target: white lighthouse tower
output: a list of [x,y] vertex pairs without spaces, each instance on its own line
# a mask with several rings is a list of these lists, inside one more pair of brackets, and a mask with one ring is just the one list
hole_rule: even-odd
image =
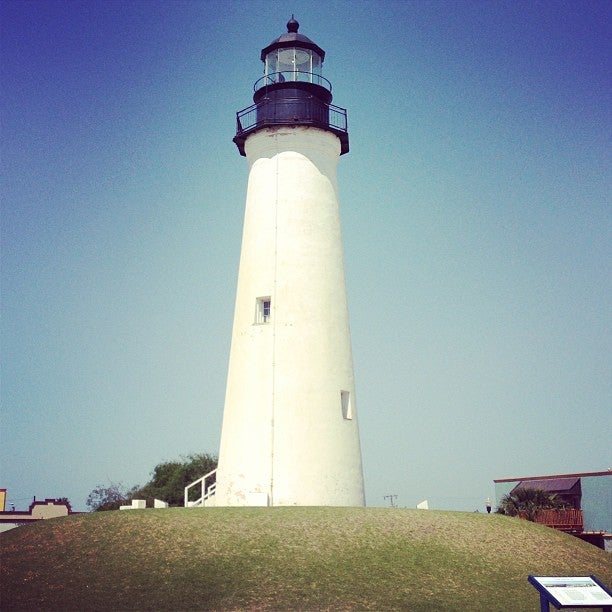
[[348,151],[346,111],[332,105],[331,85],[321,74],[325,51],[298,31],[299,23],[292,17],[285,33],[260,52],[265,74],[255,83],[254,104],[237,113],[237,131],[234,141],[250,165],[241,253],[214,505],[221,506],[288,505],[361,506],[365,503],[342,248],[336,168],[340,155]]

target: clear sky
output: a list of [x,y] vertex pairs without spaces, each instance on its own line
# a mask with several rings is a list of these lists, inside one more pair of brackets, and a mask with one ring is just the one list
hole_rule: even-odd
[[5,1],[1,2],[2,242],[2,417],[0,485],[20,510],[34,497],[68,497],[76,509],[84,510],[87,494],[99,483],[145,484],[155,464],[193,452],[218,452],[248,169],[233,143],[235,112],[251,104],[252,86],[262,73],[259,51],[282,33],[293,11],[304,33],[327,51],[323,73],[334,85],[334,103],[348,109],[351,151],[340,159],[339,182],[357,394],[368,506],[389,505],[384,495],[397,494],[396,505],[412,507],[426,498],[433,509],[482,510],[497,478],[604,470],[612,467],[612,281],[610,1],[307,1]]

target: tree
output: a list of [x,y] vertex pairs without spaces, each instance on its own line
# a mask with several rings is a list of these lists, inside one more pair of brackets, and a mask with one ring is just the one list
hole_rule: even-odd
[[567,503],[555,494],[551,494],[539,488],[526,488],[521,487],[503,496],[496,513],[512,516],[519,516],[528,520],[534,522],[539,511],[550,509],[563,509],[567,507]]
[[122,483],[112,483],[107,486],[101,485],[97,485],[88,496],[85,504],[93,511],[117,510],[122,505],[128,504],[130,499],[137,488],[127,489]]
[[72,508],[69,499],[65,497],[63,497],[55,499],[55,503],[60,504],[66,504],[69,512],[72,512]]
[[[129,489],[120,483],[112,483],[108,486],[98,485],[89,495],[86,502],[87,506],[93,511],[116,510],[122,505],[128,505],[133,498],[147,500],[147,507],[152,507],[154,498],[165,501],[172,506],[183,506],[185,486],[217,468],[217,457],[207,454],[192,454],[179,460],[161,463],[154,468],[151,480],[143,486],[135,486]],[[207,483],[207,486],[215,482],[214,474]]]
[[[182,458],[182,461],[174,461],[162,463],[156,466],[153,471],[151,480],[137,492],[141,497],[150,500],[156,498],[167,502],[172,506],[182,506],[184,502],[184,487],[208,473],[217,467],[217,458],[209,454],[193,454]],[[213,475],[207,484],[211,484],[215,481]]]

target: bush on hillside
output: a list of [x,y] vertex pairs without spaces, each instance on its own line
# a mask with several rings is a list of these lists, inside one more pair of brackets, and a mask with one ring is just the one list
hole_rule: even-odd
[[[190,454],[181,460],[160,463],[153,470],[151,480],[142,487],[138,485],[128,489],[122,483],[112,483],[108,486],[102,485],[97,485],[87,498],[86,505],[93,511],[117,510],[122,505],[129,505],[131,499],[146,499],[148,507],[152,507],[154,498],[167,502],[171,506],[184,506],[184,487],[203,476],[217,467],[217,458],[209,454]],[[211,485],[215,480],[214,474],[206,484]]]
[[90,493],[87,498],[86,503],[87,507],[92,511],[97,511],[118,510],[121,505],[127,505],[129,501],[137,489],[137,487],[127,488],[121,483],[112,483],[108,486],[102,485],[97,485]]
[[537,514],[542,510],[559,509],[564,509],[568,506],[565,501],[555,494],[551,494],[541,489],[524,487],[517,489],[503,496],[496,513],[512,516],[520,516],[530,521],[535,521]]
[[[154,468],[151,481],[137,491],[140,498],[149,500],[156,498],[167,502],[172,506],[183,506],[184,500],[184,489],[187,485],[208,473],[217,467],[217,458],[209,454],[193,454],[186,457],[181,461],[174,461],[161,463]],[[214,482],[214,476],[206,484]]]

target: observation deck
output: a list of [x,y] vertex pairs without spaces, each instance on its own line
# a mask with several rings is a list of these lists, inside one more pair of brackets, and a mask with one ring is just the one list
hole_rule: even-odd
[[288,31],[262,50],[261,58],[264,63],[264,75],[255,82],[253,98],[254,104],[238,112],[236,134],[233,140],[237,146],[241,155],[245,156],[244,144],[249,135],[260,129],[278,126],[312,126],[331,132],[339,138],[341,145],[341,155],[349,151],[349,145],[346,110],[332,104],[332,87],[330,81],[321,75],[322,64],[326,53],[306,36],[298,33],[299,24],[293,17],[287,24]]
[[277,126],[291,126],[300,125],[316,127],[333,132],[340,139],[342,155],[349,151],[349,144],[346,109],[322,101],[316,97],[292,96],[285,95],[281,98],[277,96],[271,97],[264,97],[259,101],[236,113],[237,124],[236,133],[233,141],[237,146],[241,155],[245,156],[244,144],[248,136],[261,128]]
[[237,146],[241,155],[245,156],[244,142],[251,133],[263,127],[299,125],[318,127],[332,132],[337,135],[341,143],[341,154],[347,153],[349,149],[347,118],[347,110],[331,104],[331,83],[319,74],[301,71],[282,71],[265,75],[254,83],[254,104],[237,112],[237,124],[236,135],[233,140]]

